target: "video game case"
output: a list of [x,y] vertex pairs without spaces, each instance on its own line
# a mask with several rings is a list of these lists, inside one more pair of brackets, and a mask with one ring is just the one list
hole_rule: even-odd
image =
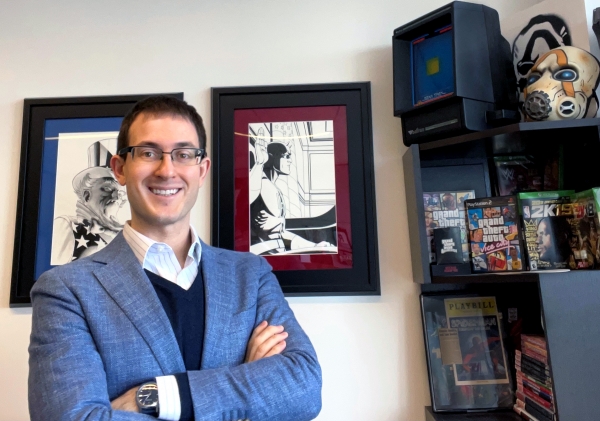
[[[526,350],[529,351],[535,355],[533,356],[538,356],[538,355],[542,357],[547,358],[547,350],[536,345],[531,344],[526,342],[525,342],[523,343],[522,344],[522,350]],[[529,354],[524,354],[527,355]]]
[[576,264],[569,244],[573,237],[573,229],[574,221],[573,206],[571,197],[575,192],[571,190],[562,190],[562,191],[519,193],[519,203],[523,226],[524,237],[529,269],[534,270],[547,270],[575,268]]
[[528,384],[530,388],[534,390],[538,390],[546,395],[553,396],[553,392],[551,388],[540,383],[534,380],[527,375],[521,372],[517,372],[517,377],[516,375],[517,380],[524,384]]
[[554,421],[554,414],[549,414],[543,411],[544,408],[538,405],[536,406],[531,400],[526,398],[525,406],[525,410],[537,418],[541,421]]
[[464,201],[475,197],[474,190],[458,191],[424,192],[423,196],[425,216],[425,222],[429,253],[430,263],[436,263],[436,252],[433,234],[433,229],[440,228],[459,226],[461,230],[461,247],[464,261],[468,262],[469,254],[466,228],[465,221]]
[[517,382],[517,387],[531,391],[532,393],[548,402],[553,403],[553,396],[535,389],[533,389],[529,383]]
[[524,356],[528,358],[523,358],[519,363],[523,362],[523,364],[536,368],[542,372],[549,373],[550,371],[550,367],[542,362],[530,357],[527,355]]
[[548,365],[547,358],[547,351],[543,350],[542,351],[539,347],[535,347],[535,348],[528,344],[522,344],[522,352],[526,355],[543,363],[544,364]]
[[531,363],[527,360],[524,360],[526,364],[529,364],[540,370],[547,370],[549,369],[545,366],[548,366],[547,361],[547,357],[541,355],[530,351],[531,350],[524,348],[526,349],[523,349],[524,354],[534,360],[536,360],[544,366],[544,368],[539,367],[539,365],[535,365]]
[[536,395],[532,392],[526,389],[520,388],[517,386],[516,396],[524,402],[526,397],[530,398],[535,402],[547,409],[555,413],[555,410],[553,404],[544,400]]
[[546,349],[547,347],[547,343],[546,338],[542,335],[521,334],[521,342],[531,343],[532,344],[541,347],[541,348]]
[[522,360],[521,363],[521,367],[527,367],[543,375],[549,375],[550,371],[549,372],[549,368],[544,368],[537,365],[533,364],[526,360]]
[[523,367],[522,365],[521,370],[522,372],[530,377],[543,384],[551,384],[551,379],[549,375],[540,372],[530,368],[531,367]]
[[581,192],[577,193],[573,196],[573,200],[575,219],[573,233],[574,237],[571,244],[575,261],[576,269],[596,269],[600,268],[600,241],[598,240],[600,227],[600,223],[598,215],[600,208],[600,188],[594,188]]
[[563,181],[563,155],[562,148],[559,148],[555,153],[545,157],[539,157],[519,155],[515,156],[498,156],[494,157],[494,162],[496,171],[497,189],[497,196],[514,195],[521,192],[542,191],[548,191],[561,189]]
[[515,363],[518,363],[520,368],[522,360],[526,365],[528,365],[534,367],[539,370],[549,372],[549,366],[545,364],[538,360],[526,355],[523,355],[523,357],[515,357]]
[[[555,412],[548,409],[538,404],[532,400],[526,397],[525,400],[525,409],[529,412],[535,412],[539,413],[539,414],[549,420],[553,420],[556,418],[555,413]],[[529,411],[529,409],[533,409],[533,411]]]
[[525,354],[521,358],[522,360],[531,364],[541,369],[542,370],[549,370],[549,366],[546,364],[540,361]]
[[523,263],[522,248],[516,200],[515,196],[480,198],[466,200],[465,204],[472,269],[475,272],[522,271],[524,267]]
[[553,395],[551,394],[546,393],[542,392],[538,389],[532,388],[530,383],[525,382],[517,380],[517,387],[520,388],[529,390],[537,396],[543,399],[548,402],[552,403],[553,401]]
[[532,384],[534,384],[538,387],[545,391],[549,394],[553,394],[553,388],[551,382],[551,381],[544,383],[537,380],[527,374],[522,372],[523,371],[518,371],[517,374],[517,378],[521,377],[520,378]]
[[551,376],[547,373],[536,368],[534,368],[526,364],[524,366],[521,362],[515,364],[516,369],[521,371],[524,374],[534,379],[543,385],[550,387],[551,383]]
[[514,405],[513,409],[520,417],[526,421],[540,421],[526,411],[523,403],[523,408],[519,407],[518,403]]

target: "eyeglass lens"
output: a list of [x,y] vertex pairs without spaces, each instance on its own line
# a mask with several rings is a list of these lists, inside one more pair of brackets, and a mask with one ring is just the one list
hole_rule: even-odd
[[178,148],[174,149],[170,152],[165,152],[158,148],[146,146],[137,146],[132,148],[132,155],[133,159],[140,160],[146,162],[157,162],[162,160],[164,154],[170,154],[174,162],[185,165],[195,165],[201,162],[202,155],[202,150],[194,148]]

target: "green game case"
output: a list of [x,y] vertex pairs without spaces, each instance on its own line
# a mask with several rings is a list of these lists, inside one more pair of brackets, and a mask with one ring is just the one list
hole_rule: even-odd
[[519,193],[519,205],[529,270],[576,269],[576,264],[571,248],[571,244],[575,222],[572,199],[575,191],[569,190],[562,190],[558,191]]
[[574,220],[572,246],[576,269],[596,269],[600,268],[600,242],[598,241],[600,224],[598,216],[598,212],[600,208],[600,188],[593,188],[573,195],[574,215]]

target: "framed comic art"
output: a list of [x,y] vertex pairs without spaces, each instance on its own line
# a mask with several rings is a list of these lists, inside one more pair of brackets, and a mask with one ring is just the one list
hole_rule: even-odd
[[357,83],[219,88],[212,88],[213,180],[212,243],[216,246],[264,256],[271,265],[286,295],[380,295],[376,222],[370,95],[370,83]]
[[[109,165],[110,157],[116,152],[118,131],[123,117],[135,103],[149,95],[25,99],[24,104],[20,171],[10,301],[11,306],[30,305],[30,291],[36,279],[46,270],[91,254],[107,245],[122,228],[123,224],[130,216],[126,192],[115,180]],[[183,93],[168,94],[183,99]]]

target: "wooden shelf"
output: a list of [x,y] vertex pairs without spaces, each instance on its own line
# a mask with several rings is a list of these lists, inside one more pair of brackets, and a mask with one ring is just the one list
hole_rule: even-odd
[[531,122],[523,122],[500,127],[484,131],[471,133],[419,144],[419,149],[422,151],[431,150],[444,147],[466,143],[488,138],[492,138],[513,133],[520,133],[547,130],[573,129],[589,127],[600,126],[600,118],[589,118],[587,119],[579,119],[559,121]]
[[425,407],[426,421],[505,421],[524,421],[521,417],[511,410],[488,412],[453,413],[434,413],[431,406]]

